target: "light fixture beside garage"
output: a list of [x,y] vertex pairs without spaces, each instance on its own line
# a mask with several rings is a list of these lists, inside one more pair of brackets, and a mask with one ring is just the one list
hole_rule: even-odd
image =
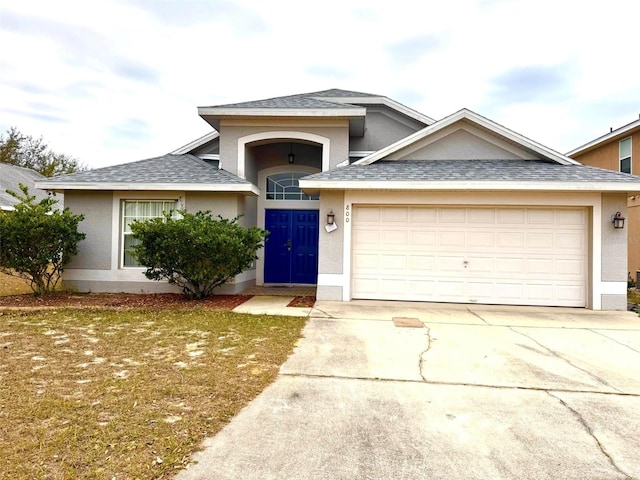
[[612,222],[614,226],[614,228],[619,229],[625,228],[624,227],[625,217],[623,217],[620,211],[619,211],[612,215]]

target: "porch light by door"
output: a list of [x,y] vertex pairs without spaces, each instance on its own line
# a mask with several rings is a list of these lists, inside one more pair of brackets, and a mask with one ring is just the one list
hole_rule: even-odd
[[620,229],[624,228],[625,217],[623,217],[620,211],[619,211],[612,215],[612,222],[615,229]]
[[330,213],[327,214],[327,225],[333,225],[335,222],[335,215],[331,210]]
[[290,152],[288,155],[288,162],[289,164],[293,164],[295,160],[295,156],[293,152],[293,145],[291,142],[290,147]]

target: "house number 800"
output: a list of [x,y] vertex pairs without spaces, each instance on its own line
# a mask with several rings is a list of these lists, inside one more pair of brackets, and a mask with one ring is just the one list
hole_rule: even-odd
[[349,219],[350,213],[350,207],[348,204],[345,208],[345,222],[347,223],[351,220]]

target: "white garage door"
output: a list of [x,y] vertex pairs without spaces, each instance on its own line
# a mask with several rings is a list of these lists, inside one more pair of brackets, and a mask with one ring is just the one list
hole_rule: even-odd
[[582,307],[586,306],[587,248],[587,211],[581,208],[546,208],[379,206],[356,206],[353,211],[352,298],[498,304],[570,306]]

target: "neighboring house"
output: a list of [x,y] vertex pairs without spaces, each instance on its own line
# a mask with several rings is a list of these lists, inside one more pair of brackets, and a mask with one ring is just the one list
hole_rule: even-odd
[[47,179],[43,175],[31,169],[0,162],[0,210],[8,211],[12,211],[19,200],[6,192],[10,190],[22,195],[20,188],[20,184],[26,185],[29,189],[29,193],[35,196],[38,202],[49,195],[46,191],[40,190],[35,187],[35,182]]
[[[610,133],[597,138],[571,151],[566,155],[584,164],[634,175],[640,175],[640,123],[639,119],[617,129],[611,129]],[[636,193],[629,195],[627,201],[628,249],[628,271],[633,280],[637,280],[640,269],[640,196]]]
[[585,166],[466,109],[437,121],[383,96],[340,90],[330,90],[264,100],[199,108],[199,115],[216,130],[166,156],[40,181],[38,187],[65,192],[65,206],[86,216],[81,226],[87,237],[64,274],[64,284],[81,291],[176,291],[168,284],[149,281],[127,251],[132,242],[128,225],[133,220],[159,216],[164,209],[209,210],[229,218],[243,215],[242,222],[268,229],[271,233],[253,269],[239,275],[219,292],[238,292],[251,285],[317,284],[318,300],[370,299],[585,307],[595,309],[626,309],[626,230],[615,229],[610,218],[618,210],[625,216],[627,194],[640,190],[640,178]]

